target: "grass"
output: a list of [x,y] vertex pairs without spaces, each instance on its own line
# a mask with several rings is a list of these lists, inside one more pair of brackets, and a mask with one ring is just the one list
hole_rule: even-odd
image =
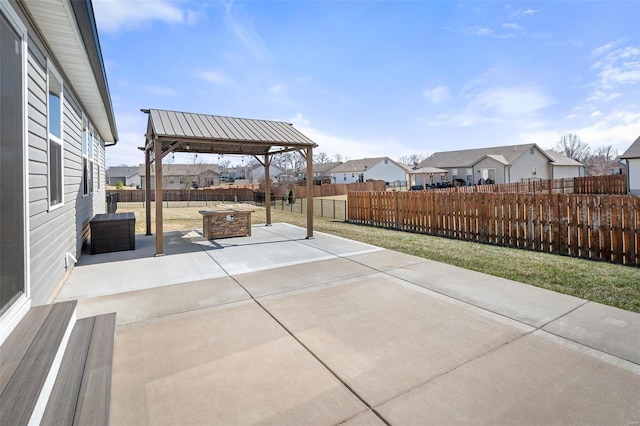
[[[524,283],[635,312],[640,312],[640,268],[509,248],[358,225],[316,217],[314,221],[314,230],[401,252]],[[196,229],[202,228],[202,220],[198,212],[204,207],[172,207],[163,210],[165,230]],[[306,215],[272,209],[272,222],[285,222],[306,228]],[[144,209],[129,209],[137,214],[136,232],[141,233],[145,231]],[[257,224],[266,222],[265,209],[259,208],[252,216],[252,223]],[[154,232],[154,222],[152,218],[152,232]]]

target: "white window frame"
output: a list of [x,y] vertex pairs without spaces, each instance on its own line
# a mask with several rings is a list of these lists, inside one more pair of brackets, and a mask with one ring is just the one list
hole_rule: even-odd
[[27,44],[28,36],[27,28],[9,2],[0,1],[0,13],[3,13],[13,28],[21,37],[20,47],[22,55],[22,87],[23,145],[23,170],[24,176],[21,177],[23,182],[23,196],[24,204],[23,208],[24,252],[24,268],[25,280],[24,293],[8,307],[0,317],[0,345],[4,342],[8,336],[30,309],[31,305],[30,266],[29,201],[29,169],[28,119],[28,91],[27,87],[28,75],[28,48]]
[[531,171],[532,176],[536,176],[537,174],[537,167],[533,167],[532,166]]
[[[47,161],[48,197],[49,211],[62,207],[64,204],[64,109],[65,105],[64,100],[64,84],[61,76],[50,61],[47,61],[47,89],[46,93],[47,111]],[[49,95],[51,88],[51,77],[56,79],[60,88],[59,92],[60,104],[60,137],[50,133],[50,129],[51,117]],[[60,200],[57,204],[52,204],[52,193],[51,170],[51,143],[59,144],[60,150]]]
[[90,175],[88,165],[89,160],[88,156],[90,140],[90,125],[87,117],[83,113],[82,120],[82,158],[83,162],[82,167],[82,188],[83,198],[91,194],[90,188],[89,177]]

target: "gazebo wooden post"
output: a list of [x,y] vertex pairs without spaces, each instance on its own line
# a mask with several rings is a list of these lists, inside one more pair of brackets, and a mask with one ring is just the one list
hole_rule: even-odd
[[154,143],[155,171],[155,197],[156,219],[156,256],[160,256],[164,255],[163,246],[163,213],[162,196],[163,192],[162,177],[162,159],[161,142],[155,140]]
[[307,165],[306,176],[307,204],[307,239],[313,238],[313,215],[314,211],[313,198],[313,148],[309,146],[306,150],[306,161]]
[[151,172],[150,153],[150,149],[145,149],[145,210],[146,232],[147,236],[151,235]]
[[271,159],[268,153],[264,157],[264,164],[265,170],[264,174],[265,182],[265,198],[266,220],[266,226],[271,226],[271,199],[270,194],[271,188],[270,183],[270,161]]

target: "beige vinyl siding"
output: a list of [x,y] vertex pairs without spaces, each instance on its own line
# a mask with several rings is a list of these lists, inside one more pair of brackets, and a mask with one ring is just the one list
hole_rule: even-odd
[[[511,182],[518,182],[529,179],[539,179],[543,180],[551,178],[549,170],[549,159],[537,149],[534,148],[534,153],[532,156],[529,151],[527,151],[513,161],[511,171]],[[536,175],[532,175],[532,168],[536,167]]]
[[473,183],[477,184],[479,179],[482,177],[482,173],[478,173],[478,171],[482,171],[484,169],[495,169],[495,182],[493,183],[500,184],[507,183],[509,178],[506,174],[506,170],[504,164],[492,158],[488,157],[480,161],[474,165],[474,181]]

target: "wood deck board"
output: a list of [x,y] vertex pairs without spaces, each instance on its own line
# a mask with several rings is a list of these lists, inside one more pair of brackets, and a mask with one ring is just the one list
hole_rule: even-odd
[[69,322],[75,311],[77,301],[70,301],[54,305],[41,328],[40,328],[0,397],[0,410],[3,424],[14,425],[26,424],[30,418],[55,357],[68,327]]
[[97,316],[96,317],[88,353],[74,420],[74,425],[90,424],[95,425],[109,425],[109,411],[111,388],[111,377],[113,357],[115,326],[115,313]]
[[45,305],[30,309],[23,319],[7,338],[0,349],[0,394],[3,393],[10,379],[15,372],[37,333],[51,311],[52,305]]
[[71,336],[55,383],[40,425],[69,425],[73,424],[87,357],[89,347],[94,327],[95,317],[92,317],[77,321]]

